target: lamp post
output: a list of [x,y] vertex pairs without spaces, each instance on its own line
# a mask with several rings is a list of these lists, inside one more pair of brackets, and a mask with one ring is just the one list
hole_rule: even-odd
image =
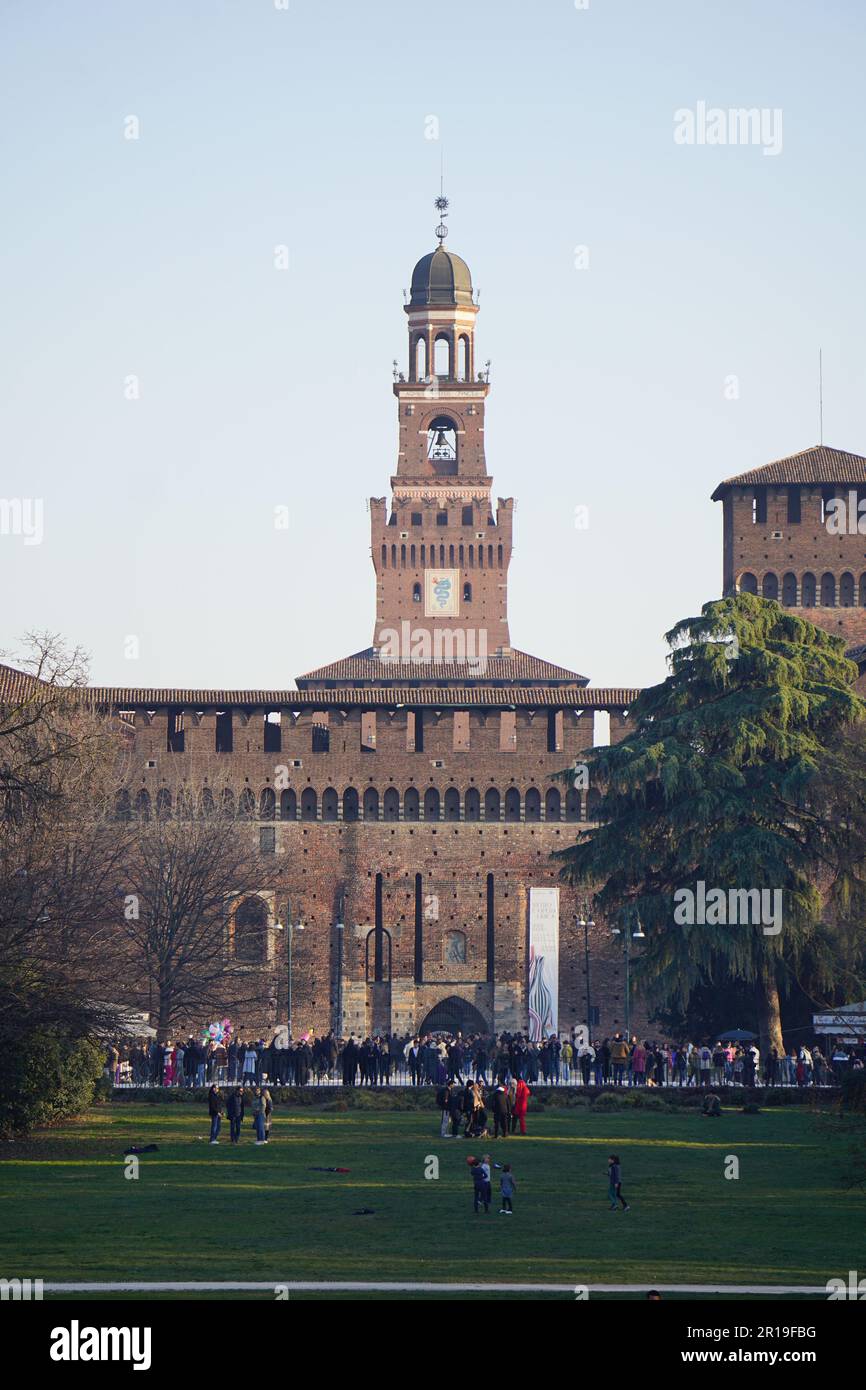
[[625,1026],[626,1040],[630,1042],[631,1035],[630,1026],[630,945],[631,939],[640,940],[646,939],[639,917],[635,911],[637,926],[636,930],[623,930],[617,926],[612,927],[612,935],[623,935],[624,941],[625,985]]
[[587,1042],[591,1041],[591,1032],[592,1028],[591,1017],[590,972],[589,928],[595,924],[586,900],[582,900],[580,915],[577,919],[577,924],[583,928],[584,935],[586,990],[585,988],[586,1004]]
[[287,900],[286,913],[287,922],[285,926],[277,920],[276,929],[287,932],[287,984],[288,988],[287,1011],[288,1039],[292,1040],[292,956],[293,936],[295,931],[304,931],[306,927],[299,921],[296,925],[291,922],[291,903]]
[[336,1035],[341,1038],[343,1034],[343,961],[345,902],[345,895],[341,892],[338,906],[337,921],[335,925],[337,934],[337,991],[336,1004],[337,1022]]

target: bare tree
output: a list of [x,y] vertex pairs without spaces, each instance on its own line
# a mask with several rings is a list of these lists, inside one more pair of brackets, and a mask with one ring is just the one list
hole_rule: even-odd
[[[179,1024],[225,1007],[229,987],[233,1002],[251,1002],[260,994],[257,972],[247,975],[227,967],[228,934],[232,908],[244,894],[255,892],[262,870],[246,839],[233,820],[214,814],[181,819],[161,818],[136,822],[125,875],[123,921],[138,990],[152,992],[159,1036],[166,1039]],[[243,981],[249,977],[249,1000],[243,1000]]]

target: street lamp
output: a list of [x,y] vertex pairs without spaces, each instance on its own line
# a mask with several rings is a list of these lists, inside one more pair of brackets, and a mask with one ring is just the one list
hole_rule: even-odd
[[623,932],[619,926],[613,926],[612,935],[623,935],[624,941],[625,981],[625,1022],[626,1040],[630,1041],[631,1034],[630,1027],[630,939],[641,940],[646,938],[638,915],[636,930]]
[[583,900],[581,906],[581,914],[577,919],[577,924],[584,928],[585,969],[586,981],[586,1007],[587,1041],[591,1041],[592,1028],[591,1017],[590,984],[589,928],[594,926],[595,924],[586,900]]
[[288,994],[287,1009],[288,1039],[292,1040],[292,954],[293,936],[295,931],[305,931],[305,925],[299,921],[296,925],[291,922],[291,904],[288,900],[286,913],[287,921],[285,926],[278,920],[275,925],[278,931],[287,931]]

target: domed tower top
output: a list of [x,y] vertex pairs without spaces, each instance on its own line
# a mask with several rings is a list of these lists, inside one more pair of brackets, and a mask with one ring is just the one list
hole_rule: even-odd
[[417,263],[412,274],[409,307],[440,306],[473,306],[473,291],[469,267],[458,255],[448,251],[440,244],[435,250],[422,257]]

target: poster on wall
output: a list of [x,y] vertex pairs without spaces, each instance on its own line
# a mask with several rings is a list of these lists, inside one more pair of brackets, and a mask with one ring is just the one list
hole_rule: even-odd
[[529,1039],[537,1042],[557,1032],[558,1024],[559,926],[559,887],[531,887],[529,919]]
[[460,571],[456,569],[446,569],[430,568],[425,571],[425,617],[459,617],[459,581]]

